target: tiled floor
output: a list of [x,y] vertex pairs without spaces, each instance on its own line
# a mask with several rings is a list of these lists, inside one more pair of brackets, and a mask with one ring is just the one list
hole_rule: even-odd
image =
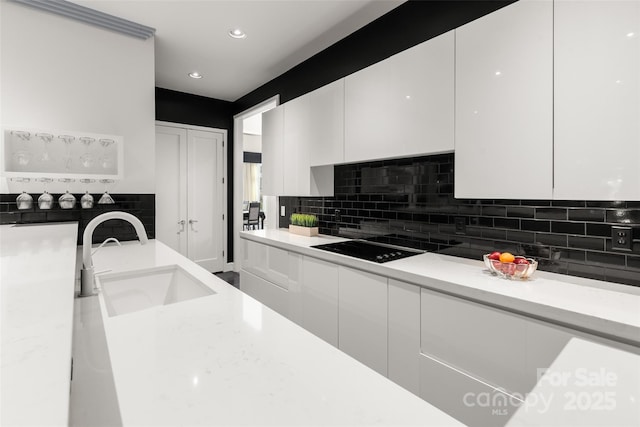
[[235,287],[239,289],[239,274],[235,272],[231,271],[227,272],[225,272],[215,273],[215,275]]

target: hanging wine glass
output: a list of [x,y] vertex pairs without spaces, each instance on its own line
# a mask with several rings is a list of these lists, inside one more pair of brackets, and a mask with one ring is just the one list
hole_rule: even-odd
[[14,160],[18,166],[23,167],[27,166],[30,162],[32,155],[29,149],[28,143],[31,138],[31,133],[24,131],[11,131],[11,134],[17,137],[19,141],[19,149],[13,152],[13,156]]
[[72,164],[71,147],[76,137],[69,135],[61,135],[57,137],[63,141],[64,141],[65,145],[65,153],[63,157],[64,166],[66,170],[71,170]]
[[40,138],[42,140],[43,144],[43,152],[39,158],[40,162],[45,163],[51,161],[51,158],[48,149],[49,144],[51,143],[53,139],[53,135],[52,134],[44,133],[36,133],[36,137]]
[[[88,190],[87,189],[85,193],[81,198],[81,208],[84,209],[90,209],[93,207],[94,203],[94,199],[92,195],[90,194]],[[93,179],[82,179],[79,181],[86,184],[90,184],[95,182],[95,180]]]
[[105,191],[103,195],[101,197],[98,202],[98,204],[114,204],[115,202],[111,196],[109,194],[107,190],[107,184],[113,183],[114,181],[115,180],[107,179],[101,179],[100,182],[104,184],[105,184]]
[[[30,209],[33,205],[33,199],[31,195],[24,191],[16,198],[16,205],[18,210],[26,210]],[[11,181],[19,182],[24,183],[29,183],[31,179],[27,178],[11,178]]]
[[109,146],[114,145],[115,141],[111,139],[100,139],[99,141],[103,149],[103,153],[99,160],[100,165],[105,169],[109,169],[113,164],[113,159],[109,156],[107,151]]
[[44,183],[44,193],[39,196],[38,201],[38,205],[39,209],[51,209],[53,202],[53,197],[48,193],[47,188],[47,184],[54,180],[51,178],[39,178],[38,181]]
[[85,147],[85,152],[80,156],[80,161],[83,167],[88,168],[92,167],[94,163],[94,157],[89,151],[90,147],[95,140],[95,138],[87,137],[82,137],[78,139]]
[[[75,206],[76,200],[75,196],[72,195],[67,189],[65,193],[58,198],[58,202],[62,210],[63,209],[71,209]],[[75,179],[63,178],[58,180],[59,182],[70,183],[75,182]]]

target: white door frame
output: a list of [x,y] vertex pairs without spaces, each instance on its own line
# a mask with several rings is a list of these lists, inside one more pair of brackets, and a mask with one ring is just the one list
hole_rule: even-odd
[[280,96],[276,95],[234,116],[234,136],[233,165],[234,169],[233,180],[233,206],[234,216],[233,220],[234,263],[232,263],[234,271],[239,272],[241,268],[241,258],[239,233],[242,229],[242,217],[236,213],[242,212],[243,186],[243,119],[271,109],[279,105],[280,101]]
[[157,125],[185,129],[190,129],[206,131],[210,131],[222,133],[223,137],[223,157],[222,161],[223,167],[222,176],[224,177],[222,201],[223,205],[222,207],[223,217],[222,223],[223,251],[223,271],[228,271],[233,269],[233,263],[228,263],[228,236],[227,225],[228,209],[227,211],[228,203],[227,199],[228,195],[227,156],[228,144],[227,145],[228,134],[228,130],[224,129],[214,128],[178,123],[155,120],[155,124]]

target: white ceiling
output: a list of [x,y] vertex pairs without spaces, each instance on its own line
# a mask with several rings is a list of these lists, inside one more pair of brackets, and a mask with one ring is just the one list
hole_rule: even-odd
[[[169,89],[230,101],[234,101],[276,77],[401,4],[403,0],[168,0],[73,0],[75,3],[145,25],[156,28],[155,50],[156,86]],[[228,36],[229,29],[240,27],[248,36],[238,41]],[[187,77],[191,71],[197,71],[205,77],[198,80]]]

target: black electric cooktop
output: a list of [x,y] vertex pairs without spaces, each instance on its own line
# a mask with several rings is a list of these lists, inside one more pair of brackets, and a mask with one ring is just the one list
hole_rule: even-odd
[[375,262],[382,263],[404,258],[423,253],[422,251],[406,249],[399,247],[370,242],[363,240],[351,240],[341,242],[311,246],[314,248]]

